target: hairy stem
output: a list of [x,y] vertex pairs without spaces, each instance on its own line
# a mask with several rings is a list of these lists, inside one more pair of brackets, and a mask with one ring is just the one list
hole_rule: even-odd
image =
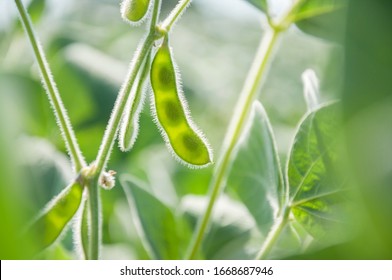
[[118,132],[122,116],[126,107],[126,102],[130,96],[132,87],[136,79],[142,65],[148,55],[149,55],[156,37],[155,27],[157,19],[158,19],[161,0],[155,0],[154,4],[152,17],[150,23],[149,33],[142,41],[134,55],[129,71],[117,98],[99,150],[94,165],[91,166],[92,178],[89,182],[88,187],[89,193],[90,221],[89,236],[90,234],[89,259],[98,259],[100,248],[100,238],[101,234],[100,215],[101,212],[100,207],[99,182],[101,174],[105,169],[114,145]]
[[100,251],[101,230],[100,217],[101,209],[99,192],[100,190],[96,182],[90,179],[87,186],[89,195],[88,197],[89,211],[89,243],[88,250],[87,259],[92,260],[98,260]]
[[79,147],[73,129],[57,88],[50,69],[45,57],[44,52],[37,37],[34,32],[30,18],[21,0],[15,0],[22,24],[30,41],[34,54],[39,67],[43,83],[54,111],[57,122],[60,128],[62,137],[65,142],[67,149],[72,161],[75,172],[79,172],[86,164]]
[[96,159],[97,174],[103,173],[102,172],[105,168],[110,156],[117,134],[123,112],[126,106],[126,102],[129,97],[131,93],[131,89],[136,79],[138,72],[151,48],[153,44],[154,40],[154,34],[150,33],[143,41],[136,52],[127,77],[118,96],[113,110],[105,132],[105,134],[102,142]]
[[192,0],[180,0],[179,2],[169,15],[162,23],[160,27],[162,29],[167,31],[168,32],[172,27],[180,16],[181,16],[184,11],[189,5],[191,1]]
[[225,137],[222,153],[217,163],[213,178],[210,185],[211,193],[207,208],[203,217],[199,223],[191,245],[188,258],[193,260],[199,250],[211,216],[213,207],[217,198],[219,195],[225,180],[226,173],[230,166],[230,163],[234,148],[241,134],[249,114],[252,103],[256,98],[263,75],[266,71],[268,63],[279,34],[279,31],[275,29],[270,29],[263,37],[252,66],[248,75],[234,114],[230,124],[229,129]]
[[105,168],[110,156],[118,131],[123,113],[126,106],[126,102],[131,94],[131,89],[137,77],[137,75],[143,63],[150,51],[156,38],[155,29],[152,27],[159,15],[160,0],[156,0],[154,3],[154,7],[153,12],[150,29],[149,33],[142,41],[134,55],[128,74],[121,89],[116,101],[109,121],[96,159],[97,175],[99,176]]
[[[209,223],[214,205],[223,187],[230,164],[234,149],[237,142],[240,137],[247,120],[252,105],[257,96],[262,79],[267,69],[268,63],[272,55],[273,50],[280,33],[286,30],[292,23],[293,16],[297,10],[306,0],[297,0],[277,24],[269,24],[269,28],[261,41],[257,53],[247,77],[236,108],[230,123],[228,131],[225,137],[221,154],[216,166],[210,186],[211,191],[209,201],[205,212],[198,224],[188,252],[188,259],[195,259],[200,248]],[[281,233],[282,228],[275,226],[273,230],[277,236]],[[287,222],[282,218],[282,226]],[[271,241],[275,241],[272,237]]]
[[290,212],[290,208],[287,208],[282,211],[281,217],[276,218],[275,223],[272,227],[265,240],[263,243],[262,247],[256,256],[256,259],[266,259],[268,256],[279,237],[282,231],[286,225],[287,224]]

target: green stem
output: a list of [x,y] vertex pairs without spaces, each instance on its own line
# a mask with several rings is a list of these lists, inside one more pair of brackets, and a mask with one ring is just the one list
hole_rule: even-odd
[[126,102],[131,94],[131,89],[137,77],[137,75],[143,63],[150,51],[156,38],[154,25],[159,15],[160,0],[155,0],[149,34],[142,41],[137,51],[136,51],[127,76],[118,96],[114,108],[107,126],[106,131],[99,150],[96,160],[96,167],[97,175],[99,176],[105,168],[110,156],[118,131],[123,113],[126,106]]
[[266,71],[269,59],[280,32],[278,29],[269,29],[261,41],[260,45],[241,94],[240,98],[224,141],[223,150],[217,163],[214,175],[210,187],[211,193],[208,205],[203,217],[198,225],[193,241],[191,245],[188,258],[193,260],[199,250],[216,200],[219,195],[224,183],[226,173],[230,166],[230,162],[234,148],[240,136],[245,124],[252,105],[257,96],[263,75]]
[[[296,11],[306,0],[297,0],[277,24],[269,25],[267,32],[262,39],[257,53],[247,77],[235,111],[223,144],[221,156],[218,161],[216,167],[210,186],[211,192],[208,204],[205,212],[202,218],[198,224],[189,250],[188,259],[195,259],[202,242],[211,216],[214,205],[220,193],[225,181],[225,177],[227,172],[230,167],[230,163],[236,143],[240,137],[252,105],[257,96],[262,79],[266,71],[268,63],[271,57],[274,46],[280,33],[286,30],[292,23],[293,15]],[[281,227],[274,227],[274,231],[278,236],[281,231]],[[286,221],[283,219],[282,223]]]
[[43,82],[45,86],[50,102],[51,103],[63,138],[66,144],[67,149],[76,172],[80,171],[86,164],[79,147],[73,129],[57,88],[42,48],[37,37],[34,32],[30,18],[21,0],[15,0],[16,5],[19,12],[20,18],[29,39],[36,59],[39,67]]
[[290,212],[290,208],[285,208],[282,212],[281,216],[276,219],[275,223],[272,227],[265,240],[261,249],[257,255],[256,258],[262,260],[262,259],[266,259],[279,237],[282,231],[286,225],[288,221]]
[[139,70],[145,58],[149,52],[152,46],[154,41],[155,33],[150,33],[143,41],[136,53],[133,61],[130,67],[130,70],[126,79],[118,96],[113,110],[109,121],[107,126],[106,131],[97,156],[96,160],[97,174],[100,175],[105,168],[110,156],[117,134],[123,112],[126,106],[126,102],[130,95],[132,86],[136,79]]
[[123,113],[122,118],[122,122],[119,133],[119,145],[121,150],[125,152],[131,149],[135,141],[138,129],[135,125],[135,119],[138,123],[140,112],[140,105],[144,103],[146,92],[146,80],[149,74],[150,67],[151,61],[151,51],[147,56],[141,69],[140,74],[138,78],[135,82],[136,84],[136,88],[133,95],[130,95],[126,105],[125,111]]
[[88,250],[87,259],[92,260],[98,260],[99,256],[100,248],[101,230],[100,219],[101,208],[99,196],[99,191],[100,189],[97,184],[95,180],[89,180],[87,187],[89,194],[88,200],[89,206],[89,243]]
[[111,154],[121,121],[122,116],[126,107],[126,102],[130,95],[132,87],[137,77],[137,75],[147,56],[151,50],[156,37],[155,27],[159,12],[161,0],[155,0],[152,17],[148,34],[142,41],[134,55],[129,71],[115,103],[114,108],[109,121],[94,165],[90,167],[88,187],[89,192],[90,226],[89,230],[90,234],[89,253],[89,259],[98,259],[99,253],[101,232],[100,217],[100,197],[99,193],[100,177],[105,168]]
[[176,21],[181,15],[184,11],[189,5],[191,1],[192,0],[181,0],[176,6],[165,20],[164,20],[160,26],[160,28],[168,32],[172,27]]

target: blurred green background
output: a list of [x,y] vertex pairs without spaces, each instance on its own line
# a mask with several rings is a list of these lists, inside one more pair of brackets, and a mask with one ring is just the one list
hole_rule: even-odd
[[[313,258],[392,258],[391,223],[392,206],[391,119],[391,84],[392,79],[391,46],[391,10],[388,1],[370,1],[360,0],[349,8],[348,34],[345,41],[347,47],[305,34],[296,27],[290,28],[281,38],[268,74],[263,83],[260,98],[270,117],[276,137],[281,158],[285,159],[296,125],[306,111],[301,80],[302,71],[313,68],[320,79],[321,100],[326,101],[343,98],[348,122],[352,123],[348,139],[356,162],[367,164],[353,168],[353,178],[360,174],[366,177],[358,179],[364,206],[364,221],[371,230],[366,231],[350,244],[306,257]],[[2,183],[0,187],[0,216],[1,220],[0,247],[0,258],[27,258],[30,244],[18,244],[15,237],[49,200],[70,182],[72,172],[61,137],[41,83],[31,50],[17,16],[13,1],[0,0],[0,147],[1,151],[0,172]],[[54,0],[25,0],[44,49],[82,150],[88,162],[94,160],[115,100],[133,53],[145,30],[145,26],[131,27],[120,18],[119,1],[101,0],[58,1]],[[214,151],[215,159],[219,156],[222,140],[258,44],[264,33],[265,16],[248,3],[241,0],[195,0],[173,30],[171,40],[174,56],[181,74],[185,94],[194,120],[208,138]],[[150,103],[148,99],[141,115],[139,136],[133,151],[122,154],[116,147],[108,166],[119,174],[131,174],[148,183],[151,192],[170,205],[176,206],[182,197],[192,194],[206,194],[213,167],[200,170],[191,170],[181,165],[170,155],[150,114]],[[103,259],[143,259],[148,257],[136,232],[119,180],[112,191],[102,191],[103,219]],[[67,231],[62,240],[38,258],[76,258],[71,231]],[[368,253],[357,246],[367,239],[374,240],[373,249]],[[165,0],[161,15],[166,15],[178,1]],[[272,10],[278,14],[288,1],[273,1]],[[240,208],[232,207],[234,223],[242,219]],[[370,9],[374,11],[364,20],[361,13]],[[224,253],[214,253],[210,258],[224,258]],[[251,236],[251,223],[244,227]],[[366,121],[367,130],[357,130]],[[363,26],[360,34],[356,34],[360,22]],[[247,256],[240,254],[227,257],[238,258]],[[376,147],[378,154],[372,152]]]

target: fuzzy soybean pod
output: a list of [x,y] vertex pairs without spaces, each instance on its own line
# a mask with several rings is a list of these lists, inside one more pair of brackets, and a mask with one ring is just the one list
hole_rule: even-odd
[[150,80],[153,91],[153,112],[156,116],[156,121],[168,146],[181,161],[191,167],[204,167],[212,162],[212,154],[208,144],[201,132],[193,123],[189,115],[186,101],[183,95],[179,80],[179,76],[175,69],[175,65],[172,58],[171,50],[168,43],[168,39],[166,36],[155,56],[151,66]]
[[41,251],[55,242],[69,222],[75,215],[82,201],[83,193],[83,187],[78,182],[74,182],[65,189],[56,197],[51,201],[40,216],[32,224],[29,229],[29,233],[33,234],[37,241],[37,252]]
[[121,12],[123,19],[128,21],[131,23],[138,23],[143,20],[148,11],[150,3],[150,0],[124,0],[121,5]]
[[134,92],[132,93],[127,101],[126,107],[123,114],[122,119],[119,135],[119,146],[122,151],[126,152],[130,150],[133,146],[136,140],[138,134],[139,128],[139,123],[140,115],[143,105],[146,94],[146,81],[149,74],[150,67],[151,61],[151,54],[148,54],[142,70],[139,74],[135,87],[131,90]]

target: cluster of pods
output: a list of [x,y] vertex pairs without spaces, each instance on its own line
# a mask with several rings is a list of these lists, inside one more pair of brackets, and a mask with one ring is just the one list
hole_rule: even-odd
[[[181,87],[180,77],[172,56],[172,51],[169,45],[169,34],[165,34],[164,38],[159,40],[159,45],[151,61],[151,51],[147,56],[135,82],[133,86],[133,94],[130,95],[126,108],[122,117],[122,123],[119,135],[119,145],[122,151],[129,151],[135,143],[138,134],[140,113],[149,88],[152,88],[151,100],[153,117],[167,145],[179,161],[191,167],[203,167],[209,165],[212,161],[212,153],[208,143],[202,133],[193,122],[190,116],[188,106]],[[152,0],[126,0],[122,2],[121,12],[123,18],[132,24],[137,24],[144,20],[148,15]],[[148,75],[150,82],[148,84]]]

